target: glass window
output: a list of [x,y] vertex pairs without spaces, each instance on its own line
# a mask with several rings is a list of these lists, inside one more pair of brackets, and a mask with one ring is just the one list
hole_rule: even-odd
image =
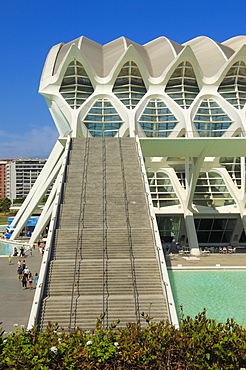
[[218,173],[214,172],[204,172],[200,174],[198,179],[194,194],[193,203],[197,205],[216,208],[218,207],[225,206],[231,204],[235,204],[234,200],[230,194],[223,179]]
[[138,122],[144,131],[145,135],[148,137],[168,137],[178,122],[177,118],[173,114],[160,99],[151,99],[147,104],[141,116],[140,117]]
[[[132,61],[128,61],[128,62],[124,64],[121,71],[116,79],[113,89],[113,92],[121,101],[128,109],[133,109],[139,102],[145,94],[147,90],[146,89],[145,85],[138,68],[136,64]],[[124,76],[124,78],[121,77]]]
[[214,243],[219,244],[226,243],[230,243],[232,236],[236,223],[237,219],[221,218],[206,218],[198,219],[194,219],[196,231],[197,231],[198,241],[201,244],[212,244]]
[[180,204],[179,200],[176,194],[171,181],[169,177],[166,173],[162,172],[147,172],[147,175],[150,187],[151,196],[152,196],[153,203],[154,207],[160,208],[173,205]]
[[194,117],[193,122],[198,132],[201,137],[221,137],[233,122],[231,118],[223,111],[213,99],[204,99],[201,103]]
[[197,83],[195,74],[191,64],[188,62],[182,62],[176,69],[170,78],[167,84],[165,91],[173,100],[183,108],[185,109],[189,108],[192,103],[199,92],[199,88]]
[[70,63],[66,71],[59,91],[68,104],[74,109],[78,109],[84,102],[94,91],[93,87],[89,78],[87,74],[82,65],[78,61],[74,60],[74,61]]
[[84,119],[83,122],[93,137],[113,137],[117,134],[119,129],[123,123],[122,119],[110,101],[106,99],[98,99],[88,113]]
[[241,188],[241,162],[240,157],[221,157],[220,160],[220,165],[226,168],[226,169],[235,185],[239,188]]
[[239,61],[234,64],[229,70],[225,77],[218,88],[218,92],[231,104],[238,109],[242,109],[244,106],[246,101],[246,97],[244,93],[246,89],[246,66],[243,61]]

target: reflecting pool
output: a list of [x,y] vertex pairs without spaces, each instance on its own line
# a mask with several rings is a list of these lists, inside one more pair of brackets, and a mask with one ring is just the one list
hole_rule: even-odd
[[214,319],[219,322],[226,322],[227,318],[234,318],[236,322],[246,328],[246,270],[192,270],[194,271],[186,270],[169,270],[168,272],[178,316],[180,321],[181,313],[180,305],[182,306],[184,315],[194,317],[206,307],[207,313],[207,317]]

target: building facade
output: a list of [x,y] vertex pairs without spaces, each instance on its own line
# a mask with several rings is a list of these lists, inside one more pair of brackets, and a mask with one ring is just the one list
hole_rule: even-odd
[[[246,72],[246,36],[238,36],[221,43],[202,36],[191,40],[181,45],[165,37],[160,37],[144,45],[140,45],[123,37],[102,46],[84,37],[79,38],[68,43],[61,43],[53,47],[47,57],[40,84],[40,92],[45,98],[60,135],[59,143],[50,159],[46,172],[47,179],[58,173],[57,160],[64,154],[65,140],[68,136],[77,137],[139,137],[145,162],[152,202],[158,222],[161,237],[166,243],[177,242],[197,250],[202,247],[211,246],[246,244],[245,184]],[[34,203],[28,205],[31,213]],[[44,180],[45,187],[49,186],[48,182]]]
[[6,165],[6,161],[0,161],[0,199],[3,199],[5,196],[5,173]]
[[6,190],[6,196],[12,201],[15,199],[22,198],[27,196],[43,168],[46,162],[46,159],[13,159],[7,161],[5,170],[6,172],[5,184]]

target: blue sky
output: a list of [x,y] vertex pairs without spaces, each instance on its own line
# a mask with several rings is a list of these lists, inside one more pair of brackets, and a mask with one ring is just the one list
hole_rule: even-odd
[[87,1],[43,0],[2,0],[1,4],[0,27],[0,86],[1,90],[0,129],[0,158],[14,158],[18,157],[29,158],[44,158],[48,156],[58,136],[57,131],[44,100],[42,96],[38,94],[39,82],[46,56],[52,46],[61,42],[68,42],[82,35],[102,44],[109,42],[118,37],[124,36],[138,43],[143,44],[163,35],[177,42],[182,43],[201,35],[205,35],[219,42],[224,41],[234,36],[246,34],[246,23],[245,19],[246,7],[246,1],[209,0],[205,1],[185,0],[162,1],[130,0]]

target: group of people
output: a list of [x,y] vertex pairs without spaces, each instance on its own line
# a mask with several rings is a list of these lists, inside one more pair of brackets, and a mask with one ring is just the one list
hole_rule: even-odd
[[17,273],[19,281],[21,281],[23,290],[28,288],[29,287],[31,291],[38,283],[38,273],[35,273],[35,276],[33,276],[27,265],[25,260],[21,261],[22,260],[18,260],[17,265]]
[[224,247],[220,246],[219,249],[219,253],[226,254],[230,253],[228,254],[236,253],[236,247],[232,247],[230,244],[227,248],[227,246],[222,246]]

